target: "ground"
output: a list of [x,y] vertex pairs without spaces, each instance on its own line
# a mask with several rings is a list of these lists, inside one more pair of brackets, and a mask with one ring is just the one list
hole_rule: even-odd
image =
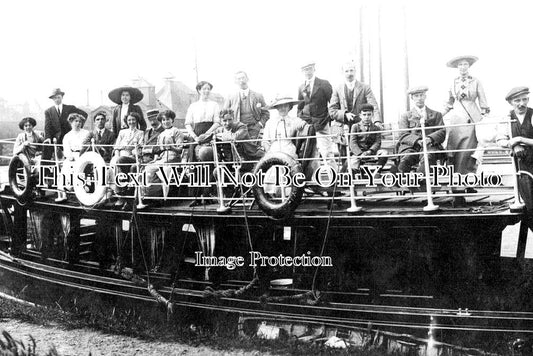
[[46,353],[53,345],[60,356],[73,355],[90,355],[94,356],[105,355],[141,355],[145,356],[154,355],[240,355],[252,356],[265,354],[258,351],[248,351],[240,350],[222,351],[203,346],[196,347],[175,342],[147,341],[132,337],[117,335],[112,335],[88,329],[79,329],[67,330],[56,324],[45,326],[28,323],[12,319],[1,319],[0,324],[0,330],[6,330],[16,339],[28,342],[31,334],[36,341],[37,345],[37,353],[41,355]]

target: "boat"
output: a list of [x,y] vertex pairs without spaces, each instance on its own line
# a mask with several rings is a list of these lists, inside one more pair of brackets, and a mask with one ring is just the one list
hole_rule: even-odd
[[[185,149],[182,162],[161,169],[160,196],[142,199],[154,203],[145,208],[138,205],[143,192],[136,183],[127,210],[117,209],[99,186],[101,163],[92,151],[81,157],[75,172],[86,172],[87,162],[93,165],[93,179],[74,187],[66,202],[55,203],[57,188],[41,182],[44,196],[36,195],[32,168],[24,157],[12,158],[0,197],[1,210],[0,243],[0,293],[46,305],[103,305],[113,308],[136,308],[153,315],[155,310],[224,313],[236,318],[241,333],[275,339],[283,335],[309,341],[338,337],[346,345],[386,343],[392,348],[427,353],[438,352],[476,353],[494,339],[495,348],[507,347],[509,340],[527,340],[533,331],[533,313],[527,260],[502,256],[502,231],[515,228],[519,255],[524,253],[527,228],[518,229],[524,208],[517,191],[517,171],[507,151],[494,146],[487,148],[478,181],[469,184],[477,191],[453,191],[452,173],[444,161],[426,171],[426,175],[413,174],[389,183],[398,129],[387,127],[382,131],[391,157],[385,169],[378,173],[370,163],[359,175],[343,174],[327,165],[316,164],[315,174],[301,185],[295,180],[280,181],[271,192],[259,183],[259,172],[277,167],[291,179],[318,161],[310,155],[314,135],[299,137],[299,161],[283,153],[267,154],[247,176],[236,169],[245,163],[234,148],[238,142],[212,142],[215,151],[228,144],[237,158],[225,162],[218,153],[210,167],[218,172],[211,184],[214,195],[198,204],[199,196],[190,195],[196,175],[208,174],[206,166],[188,161]],[[463,198],[463,204],[455,205],[457,195]],[[12,140],[3,140],[4,145],[14,144]],[[178,185],[179,173],[185,177]]]

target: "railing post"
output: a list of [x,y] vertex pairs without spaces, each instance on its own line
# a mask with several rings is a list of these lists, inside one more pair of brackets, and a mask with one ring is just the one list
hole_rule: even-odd
[[214,138],[212,141],[213,152],[213,156],[215,165],[216,179],[217,189],[219,202],[219,206],[217,209],[217,214],[226,214],[231,211],[231,207],[225,206],[224,203],[224,195],[221,180],[222,171],[219,166],[218,155],[216,144],[216,140]]
[[[518,185],[519,175],[517,167],[518,162],[515,156],[511,154],[513,172],[514,178],[513,191],[514,197],[514,201],[509,207],[511,211],[523,211],[525,204],[521,202],[519,194]],[[513,137],[512,136],[512,128],[511,117],[512,116],[508,115],[508,122],[509,138]],[[512,147],[511,150],[512,152]]]
[[[353,172],[352,171],[351,158],[351,154],[349,144],[349,133],[347,128],[345,125],[344,130],[344,136],[346,141],[346,145],[347,165],[350,176],[352,176]],[[351,205],[347,210],[347,212],[360,212],[363,210],[362,207],[359,207],[356,205],[355,192],[354,184],[350,184],[350,201]]]
[[439,206],[433,203],[432,191],[432,187],[430,177],[428,155],[427,144],[426,140],[425,127],[425,119],[421,117],[420,121],[421,125],[422,137],[422,142],[424,162],[426,185],[427,205],[423,209],[423,211],[428,212],[435,211],[439,210]]

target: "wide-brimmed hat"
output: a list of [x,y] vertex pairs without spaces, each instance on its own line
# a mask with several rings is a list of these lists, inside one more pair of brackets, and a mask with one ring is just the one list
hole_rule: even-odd
[[504,100],[509,101],[521,95],[530,93],[529,88],[524,86],[521,86],[511,89],[509,92],[506,96]]
[[122,104],[121,97],[122,92],[126,91],[130,93],[130,98],[131,96],[130,103],[134,104],[142,100],[144,96],[142,92],[137,88],[136,88],[129,86],[121,86],[123,87],[116,88],[109,92],[108,96],[110,100],[117,104]]
[[54,90],[53,88],[51,95],[49,97],[51,100],[54,96],[58,95],[62,95],[63,96],[66,94],[59,88],[55,88]]
[[449,61],[448,61],[446,65],[451,68],[457,68],[459,62],[462,61],[466,61],[471,65],[477,61],[478,59],[478,57],[470,55],[465,55],[461,56],[455,57],[454,58]]
[[303,101],[301,100],[292,99],[291,97],[279,97],[281,98],[276,98],[268,107],[268,109],[273,109],[279,106],[286,104],[287,104],[293,105],[298,104]]

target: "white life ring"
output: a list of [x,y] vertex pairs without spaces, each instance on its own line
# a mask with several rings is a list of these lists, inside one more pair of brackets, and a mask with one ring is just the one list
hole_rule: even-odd
[[75,195],[80,203],[85,206],[92,206],[100,202],[104,197],[106,193],[107,187],[106,185],[102,184],[105,172],[106,163],[105,162],[101,155],[95,152],[89,151],[80,156],[75,162],[74,171],[74,177],[78,177],[80,175],[84,175],[86,169],[89,165],[93,165],[93,171],[95,172],[94,183],[94,191],[90,192],[87,191],[85,185],[81,184],[76,178],[73,186]]
[[[34,178],[31,172],[31,164],[29,160],[25,154],[19,154],[14,156],[11,160],[9,164],[8,173],[9,183],[14,195],[18,198],[23,200],[30,199],[32,191],[36,183]],[[24,184],[21,183],[16,175],[21,174],[24,176]]]

